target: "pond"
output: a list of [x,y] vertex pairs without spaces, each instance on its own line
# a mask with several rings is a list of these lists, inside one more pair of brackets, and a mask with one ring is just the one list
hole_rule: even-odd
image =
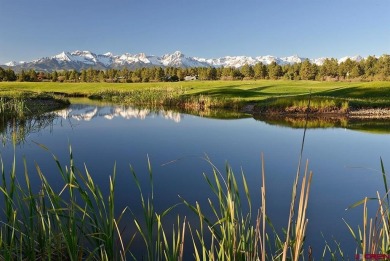
[[[135,216],[141,215],[139,194],[130,170],[130,164],[139,178],[146,195],[149,190],[147,164],[150,159],[153,172],[155,209],[161,212],[170,206],[182,202],[178,195],[194,205],[196,201],[206,209],[212,193],[202,173],[211,176],[212,168],[208,158],[223,174],[228,163],[239,181],[243,172],[249,185],[253,207],[257,209],[260,205],[261,169],[261,154],[264,155],[266,179],[267,213],[274,226],[279,230],[287,225],[293,182],[296,174],[304,130],[297,121],[256,119],[249,115],[212,113],[193,115],[170,110],[139,108],[81,101],[75,100],[68,109],[57,111],[51,122],[27,133],[16,147],[15,152],[19,173],[23,172],[22,158],[25,157],[31,175],[36,176],[34,164],[38,164],[46,176],[55,184],[59,176],[52,154],[56,155],[62,164],[69,165],[69,147],[71,147],[76,166],[83,171],[84,164],[103,191],[108,192],[108,180],[116,164],[117,179],[116,188],[117,212],[129,205]],[[353,257],[356,250],[356,244],[343,219],[355,229],[363,222],[363,207],[345,210],[349,206],[365,197],[375,197],[377,191],[384,195],[383,181],[380,170],[380,156],[386,166],[390,166],[390,122],[378,121],[371,124],[333,120],[333,124],[311,124],[307,130],[303,153],[303,165],[308,158],[309,169],[314,171],[308,209],[308,223],[305,247],[311,246],[316,257],[321,257],[326,241],[334,250],[339,242],[346,256]],[[178,213],[194,224],[198,221],[184,205],[179,205],[167,218],[166,223],[174,224]],[[10,167],[14,153],[13,145],[6,139],[0,151],[7,170]],[[369,205],[370,215],[375,215],[378,205],[373,202]],[[41,181],[37,178],[32,180],[33,189],[39,190]],[[58,191],[64,186],[58,183]],[[38,145],[43,144],[49,151]],[[369,128],[374,125],[379,127]]]

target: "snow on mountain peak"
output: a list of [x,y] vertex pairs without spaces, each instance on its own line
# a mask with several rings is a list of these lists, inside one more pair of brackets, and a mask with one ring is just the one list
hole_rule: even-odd
[[354,56],[346,56],[339,59],[338,62],[340,63],[344,62],[348,59],[352,60],[353,61],[360,62],[364,58],[359,55],[356,55]]
[[7,66],[11,66],[9,67],[15,66],[20,64],[20,63],[15,61],[11,61],[4,64]]
[[114,54],[110,52],[106,52],[108,53],[103,54],[103,56],[112,57],[114,56]]
[[306,58],[302,58],[297,55],[295,55],[291,56],[282,58],[280,58],[281,60],[287,63],[300,63],[308,59]]
[[180,57],[184,57],[184,53],[183,55],[181,51],[176,51],[172,54],[175,56]]
[[[12,61],[4,64],[11,67],[24,66],[27,64],[32,66],[47,63],[51,66],[49,62],[54,60],[63,65],[66,70],[70,68],[78,70],[92,66],[99,69],[120,68],[124,67],[137,68],[148,66],[187,67],[220,67],[222,66],[239,68],[247,64],[253,66],[259,62],[268,65],[274,62],[280,65],[301,63],[307,60],[318,65],[322,65],[327,58],[325,57],[314,59],[303,58],[295,54],[295,55],[284,57],[278,57],[269,55],[253,57],[249,56],[228,56],[217,58],[209,58],[191,57],[184,55],[181,51],[177,51],[160,56],[148,55],[144,53],[133,54],[127,53],[120,55],[115,55],[110,52],[103,54],[96,54],[90,51],[83,51],[77,50],[72,52],[63,52],[51,57],[38,59],[28,63]],[[360,55],[348,56],[338,59],[339,63],[346,61],[348,58],[354,61],[360,61],[364,59]]]
[[53,58],[60,61],[64,62],[65,61],[70,62],[71,60],[68,55],[69,55],[69,53],[65,53],[63,50],[63,52],[59,54],[52,57]]

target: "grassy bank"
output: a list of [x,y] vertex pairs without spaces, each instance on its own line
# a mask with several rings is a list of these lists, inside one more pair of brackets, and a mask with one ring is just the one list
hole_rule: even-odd
[[36,115],[43,114],[55,110],[64,108],[69,105],[69,101],[66,99],[56,97],[52,95],[43,93],[23,92],[16,95],[9,94],[0,96],[0,115],[4,117],[16,117],[20,118],[27,117],[32,115]]
[[179,82],[145,83],[72,83],[42,82],[35,83],[29,82],[0,82],[0,96],[24,92],[59,92],[71,95],[82,95],[89,96],[104,91],[125,91],[152,89],[181,88],[185,90],[187,95],[209,95],[214,97],[239,98],[244,100],[253,101],[262,100],[269,97],[288,96],[304,95],[310,92],[315,95],[343,98],[385,98],[390,99],[390,94],[386,93],[390,88],[390,82],[325,82],[303,81],[263,80],[256,81],[201,81]]
[[[8,139],[12,139],[18,142],[23,141],[26,136],[30,133],[41,129],[51,124],[55,116],[49,112],[56,110],[65,108],[69,105],[69,101],[65,99],[57,98],[51,95],[27,92],[16,96],[4,96],[0,97],[0,136],[3,142]],[[12,134],[10,138],[10,133]]]
[[[70,96],[92,97],[110,101],[138,104],[156,104],[188,108],[216,107],[221,108],[242,108],[246,103],[257,104],[260,112],[264,107],[271,108],[275,111],[285,107],[289,111],[300,111],[306,108],[308,94],[311,93],[316,112],[333,112],[344,113],[349,110],[357,110],[363,108],[390,108],[390,82],[326,82],[304,81],[260,80],[258,81],[201,81],[165,83],[132,83],[128,84],[118,83],[66,83],[44,82],[39,83],[19,82],[0,82],[0,96],[18,96],[25,92],[44,93],[55,93]],[[302,97],[306,96],[306,100]]]

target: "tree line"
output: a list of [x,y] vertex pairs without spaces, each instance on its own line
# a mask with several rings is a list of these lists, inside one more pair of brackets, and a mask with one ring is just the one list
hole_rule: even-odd
[[65,70],[49,72],[36,71],[32,69],[27,71],[23,70],[17,73],[10,68],[6,69],[0,67],[0,81],[10,81],[31,82],[42,81],[65,82],[147,82],[180,81],[186,80],[186,76],[194,76],[190,79],[209,80],[242,80],[265,79],[305,80],[334,81],[352,80],[361,81],[390,80],[390,55],[383,55],[378,58],[371,56],[358,62],[350,59],[349,58],[340,63],[334,58],[326,59],[322,65],[317,65],[307,60],[299,63],[280,65],[275,62],[267,65],[260,62],[254,65],[245,65],[240,68],[228,67],[199,67],[191,68],[161,67],[141,68],[133,70],[126,68],[118,69],[98,70],[91,68],[79,71],[73,70]]

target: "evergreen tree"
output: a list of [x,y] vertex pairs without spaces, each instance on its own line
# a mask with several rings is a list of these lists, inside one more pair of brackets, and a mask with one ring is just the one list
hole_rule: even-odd
[[70,72],[68,71],[64,71],[63,76],[64,76],[64,80],[67,81],[69,80]]
[[287,64],[283,66],[282,67],[282,71],[283,77],[284,79],[293,80],[299,80],[301,79],[300,76],[301,63],[296,63],[292,64]]
[[325,60],[320,68],[319,73],[321,77],[330,77],[334,78],[338,76],[338,62],[336,59],[332,58],[330,59],[325,59]]
[[87,82],[87,74],[86,70],[83,69],[81,72],[80,77],[80,81],[83,82]]
[[253,67],[247,64],[243,65],[245,66],[242,66],[240,71],[241,73],[245,78],[252,79],[254,76],[255,75]]
[[199,68],[198,73],[199,73],[198,76],[199,80],[210,80],[208,72],[208,68]]
[[28,81],[36,82],[37,80],[37,73],[34,71],[36,70],[30,69],[28,73],[28,77],[29,79]]
[[232,80],[233,78],[233,68],[231,67],[223,67],[222,70],[221,79],[224,80]]
[[306,80],[313,80],[316,78],[317,72],[317,68],[315,64],[311,64],[309,60],[305,60],[301,65],[299,73],[301,79]]
[[183,81],[185,76],[186,76],[185,70],[181,68],[177,68],[176,74],[180,81]]
[[4,71],[4,76],[3,81],[16,81],[17,79],[17,77],[15,73],[12,69],[8,68],[8,69]]
[[23,69],[18,75],[18,79],[16,79],[20,82],[24,82],[26,77],[25,71]]
[[104,71],[99,71],[98,74],[98,81],[101,82],[105,82],[105,75]]
[[345,61],[340,63],[339,66],[338,71],[340,76],[345,78],[349,78],[353,68],[356,66],[356,61],[354,61],[349,58],[348,57]]
[[72,70],[69,75],[69,80],[74,81],[76,81],[78,77],[77,74],[78,73],[74,70]]
[[254,75],[255,79],[264,79],[268,76],[267,67],[267,66],[260,62],[256,64],[255,65],[253,68],[254,71]]
[[142,70],[138,69],[134,71],[131,77],[131,81],[134,82],[141,82],[142,80],[141,75],[141,71]]
[[210,80],[217,80],[217,72],[216,68],[212,67],[208,67],[210,68],[207,68],[207,73],[209,81]]
[[160,67],[156,68],[154,75],[154,80],[159,82],[163,81],[165,76],[164,74],[164,70]]
[[387,80],[390,76],[390,55],[382,55],[378,60],[375,66],[375,71],[378,76],[379,76],[378,79],[381,80]]
[[372,78],[375,74],[376,62],[377,64],[378,59],[376,57],[372,56],[368,56],[364,61],[363,66],[365,74],[363,75],[367,78]]
[[53,71],[51,74],[52,81],[55,82],[58,80],[58,75],[57,71]]
[[360,77],[364,75],[364,71],[363,67],[360,63],[356,63],[354,67],[352,69],[349,75],[352,78],[356,78]]
[[244,77],[243,76],[240,71],[239,69],[235,68],[233,68],[231,73],[231,77],[235,80],[240,80]]
[[220,68],[216,68],[216,79],[219,79],[220,80],[222,76],[222,68],[224,67],[218,67]]
[[0,81],[6,81],[4,79],[6,78],[6,74],[5,70],[1,67],[0,68]]
[[276,63],[277,62],[272,62],[272,63],[268,65],[268,74],[271,79],[280,79],[278,78],[282,76],[282,70],[281,66]]
[[87,82],[93,82],[95,78],[95,73],[93,69],[92,68],[91,66],[90,68],[88,68],[86,72],[86,76]]

